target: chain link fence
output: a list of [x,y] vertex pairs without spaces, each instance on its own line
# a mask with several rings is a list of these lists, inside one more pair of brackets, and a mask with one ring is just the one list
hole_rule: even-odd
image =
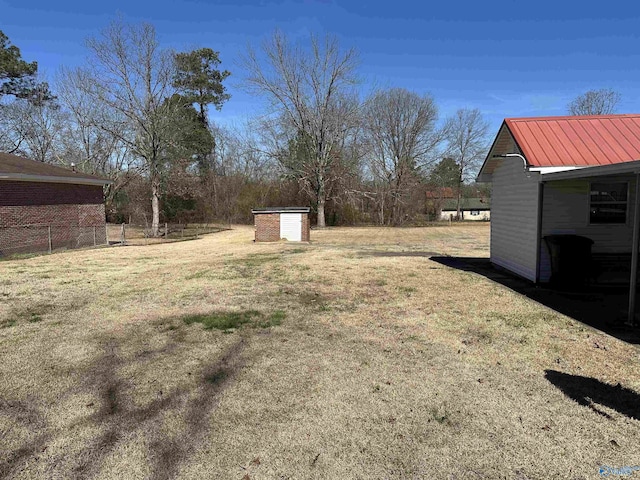
[[111,245],[117,244],[124,245],[146,245],[158,243],[173,242],[198,238],[202,235],[218,232],[229,228],[227,226],[222,226],[218,224],[212,224],[206,223],[200,224],[192,223],[188,224],[160,223],[157,234],[155,235],[150,225],[126,223],[122,224],[109,224],[107,229],[108,233],[108,240]]
[[159,226],[158,235],[154,235],[152,229],[145,225],[123,224],[109,224],[101,226],[91,226],[85,227],[77,226],[40,224],[0,227],[0,258],[19,254],[36,253],[50,253],[56,250],[82,248],[106,245],[145,245],[199,238],[202,235],[218,232],[228,228],[220,225],[210,224],[174,224],[164,223]]
[[105,226],[85,226],[33,224],[16,226],[0,227],[0,257],[4,257],[18,254],[31,253],[44,253],[62,249],[72,249],[103,245],[107,245],[107,230]]

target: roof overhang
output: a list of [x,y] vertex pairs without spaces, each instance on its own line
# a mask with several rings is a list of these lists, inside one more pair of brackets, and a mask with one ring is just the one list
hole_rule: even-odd
[[540,182],[560,180],[580,179],[592,177],[608,176],[623,175],[640,174],[640,160],[629,162],[599,166],[589,166],[560,172],[554,171],[546,173],[542,171],[539,179]]
[[266,207],[264,208],[255,208],[251,210],[252,214],[262,214],[285,213],[310,213],[310,207]]
[[12,173],[4,173],[0,172],[0,181],[4,180],[29,182],[50,183],[58,183],[103,186],[115,183],[111,180],[94,178],[70,177],[63,177],[44,175],[36,175]]
[[475,180],[480,183],[487,183],[492,181],[492,175],[495,170],[505,158],[504,156],[510,154],[523,157],[519,161],[524,161],[525,166],[529,165],[528,160],[524,157],[523,153],[505,120],[501,126],[482,165]]

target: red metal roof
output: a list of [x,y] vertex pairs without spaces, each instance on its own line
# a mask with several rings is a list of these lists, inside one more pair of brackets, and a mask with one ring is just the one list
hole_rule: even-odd
[[526,118],[509,118],[504,121],[530,165],[536,167],[585,166],[605,165],[640,160],[640,114],[626,114],[622,115],[574,116]]

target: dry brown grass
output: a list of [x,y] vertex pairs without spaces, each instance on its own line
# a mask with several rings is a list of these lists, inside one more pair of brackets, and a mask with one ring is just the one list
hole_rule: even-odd
[[[429,259],[430,254],[488,256],[488,225],[405,229],[339,228],[312,232],[313,244],[252,244],[252,228],[240,227],[189,242],[68,252],[0,264],[0,478],[198,478],[261,479],[284,478],[457,478],[597,478],[599,465],[640,465],[640,420],[629,402],[640,399],[640,358],[638,349],[562,316],[476,274],[451,269]],[[184,322],[184,316],[218,312],[260,312],[265,318],[280,309],[287,315],[279,326],[246,325],[226,332]],[[594,389],[593,401],[574,402],[553,383],[581,381]],[[596,396],[595,390],[619,383],[621,387],[611,387],[612,404]]]

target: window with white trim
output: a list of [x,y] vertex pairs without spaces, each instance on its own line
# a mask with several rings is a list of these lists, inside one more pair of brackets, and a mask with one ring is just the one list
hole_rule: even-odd
[[625,224],[627,219],[628,203],[628,182],[592,182],[590,190],[590,224]]

